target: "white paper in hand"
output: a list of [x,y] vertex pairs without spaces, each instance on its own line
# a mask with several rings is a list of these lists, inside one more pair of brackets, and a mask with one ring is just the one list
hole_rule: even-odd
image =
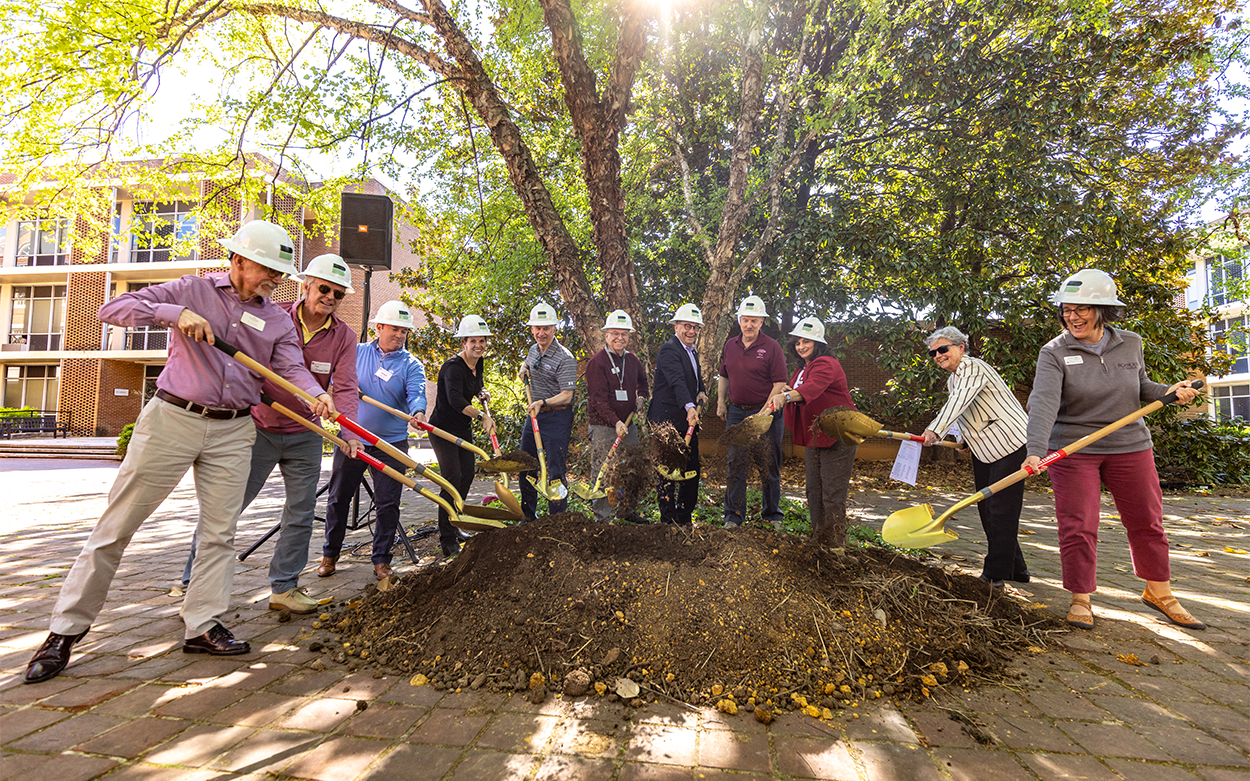
[[890,475],[891,479],[907,483],[914,486],[917,480],[919,463],[921,454],[922,444],[915,442],[906,441],[901,443]]

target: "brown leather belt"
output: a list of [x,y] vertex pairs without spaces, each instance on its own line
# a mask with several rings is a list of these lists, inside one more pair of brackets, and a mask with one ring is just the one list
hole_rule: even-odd
[[157,390],[156,395],[160,399],[194,414],[210,419],[219,420],[231,420],[250,413],[250,409],[228,409],[212,408],[186,400],[164,390]]
[[572,408],[572,404],[567,404],[555,406],[549,405],[542,409],[541,411],[545,412],[556,411],[560,411],[567,410]]

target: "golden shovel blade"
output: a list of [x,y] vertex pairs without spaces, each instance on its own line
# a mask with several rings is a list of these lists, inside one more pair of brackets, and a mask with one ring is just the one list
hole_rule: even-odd
[[451,525],[466,531],[487,531],[495,529],[507,528],[507,525],[500,521],[462,516],[450,518]]
[[466,504],[459,514],[471,516],[477,519],[500,520],[521,521],[523,516],[508,509],[503,508],[469,504]]
[[868,437],[874,436],[882,428],[882,424],[855,410],[846,408],[832,410],[821,415],[817,421],[818,427],[828,435],[837,439],[844,445],[856,445],[861,443]]
[[557,501],[566,498],[568,492],[564,484],[558,481],[554,484],[541,482],[530,475],[527,479],[539,494],[550,501]]
[[534,457],[522,452],[514,452],[500,455],[490,459],[479,462],[477,465],[482,471],[498,473],[515,473],[538,470],[540,465]]
[[698,471],[684,471],[680,469],[667,470],[656,464],[655,469],[664,479],[672,481],[683,481],[691,479],[697,475]]
[[912,548],[924,548],[958,539],[958,535],[944,528],[945,517],[934,518],[931,505],[924,504],[919,506],[906,508],[892,513],[882,526],[882,537],[888,543],[899,547]]
[[756,414],[748,417],[738,423],[728,427],[722,436],[722,440],[725,444],[738,446],[754,444],[773,424],[773,416],[769,414]]
[[574,482],[569,484],[569,488],[571,492],[583,500],[590,501],[607,497],[606,492],[580,482]]

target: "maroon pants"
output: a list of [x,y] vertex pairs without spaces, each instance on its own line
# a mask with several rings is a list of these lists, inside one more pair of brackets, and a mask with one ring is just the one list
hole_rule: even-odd
[[1054,490],[1064,588],[1073,593],[1093,593],[1096,589],[1097,550],[1101,495],[1100,482],[1111,493],[1128,538],[1135,574],[1146,581],[1170,581],[1169,545],[1162,523],[1162,498],[1152,448],[1143,451],[1115,454],[1088,454],[1079,452],[1054,462],[1048,469]]

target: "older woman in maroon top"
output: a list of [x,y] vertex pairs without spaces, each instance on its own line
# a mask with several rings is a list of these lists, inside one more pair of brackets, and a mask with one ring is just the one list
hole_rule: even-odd
[[843,445],[813,425],[819,416],[832,407],[855,408],[850,396],[845,374],[839,362],[831,356],[826,342],[823,322],[810,316],[800,321],[790,335],[794,337],[786,349],[798,359],[798,368],[783,391],[772,398],[773,407],[783,410],[785,425],[792,433],[793,443],[805,447],[806,491],[814,538],[819,543],[844,548],[848,523],[846,511],[850,477],[857,448],[853,445]]

